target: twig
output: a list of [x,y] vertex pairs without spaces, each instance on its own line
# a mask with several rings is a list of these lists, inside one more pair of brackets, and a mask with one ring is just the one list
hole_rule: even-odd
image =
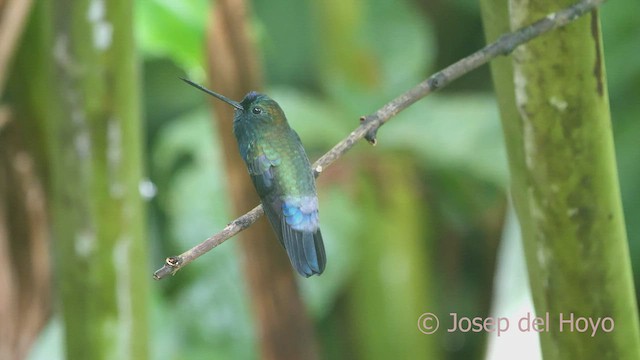
[[[385,105],[374,113],[360,118],[361,124],[351,133],[315,162],[312,166],[316,176],[352,148],[358,140],[364,138],[375,146],[377,130],[388,120],[420,99],[448,85],[454,80],[487,63],[494,58],[500,55],[509,55],[516,47],[529,41],[545,33],[566,25],[605,2],[607,0],[584,0],[569,7],[549,15],[528,26],[511,33],[503,35],[496,41],[434,74],[416,86]],[[260,204],[249,212],[230,223],[220,232],[213,235],[193,248],[180,255],[167,258],[164,266],[154,273],[154,278],[158,280],[173,274],[192,261],[253,224],[264,213]]]

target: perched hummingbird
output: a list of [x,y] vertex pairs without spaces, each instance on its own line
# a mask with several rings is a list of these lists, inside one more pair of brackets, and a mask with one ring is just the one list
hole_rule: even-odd
[[284,247],[294,268],[303,276],[308,277],[315,274],[321,275],[326,266],[326,256],[319,224],[318,211],[318,200],[315,185],[315,180],[308,158],[298,135],[289,125],[283,111],[277,102],[265,95],[253,91],[248,93],[241,102],[234,101],[185,79],[181,79],[189,84],[219,99],[235,108],[233,131],[238,143],[239,151],[262,203],[264,211],[280,242]]

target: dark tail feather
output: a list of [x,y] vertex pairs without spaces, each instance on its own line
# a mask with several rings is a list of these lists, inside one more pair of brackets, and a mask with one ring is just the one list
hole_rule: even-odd
[[324,271],[326,264],[326,256],[321,233],[319,229],[314,233],[308,232],[297,231],[283,223],[283,242],[288,255],[293,266],[302,276],[308,277],[314,275],[320,275]]
[[314,273],[315,274],[322,274],[325,268],[326,264],[326,256],[322,236],[320,229],[319,229],[313,234],[308,234],[312,237],[306,236],[304,238],[304,256],[309,266]]

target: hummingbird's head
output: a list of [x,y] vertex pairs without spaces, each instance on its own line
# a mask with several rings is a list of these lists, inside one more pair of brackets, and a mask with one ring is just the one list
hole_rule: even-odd
[[256,126],[267,125],[286,124],[286,119],[284,113],[276,101],[266,95],[253,91],[248,93],[241,102],[237,102],[192,82],[192,81],[182,78],[185,82],[214,97],[234,107],[235,109],[234,123],[236,121]]
[[245,121],[252,124],[270,124],[272,125],[286,123],[284,112],[280,107],[278,103],[266,95],[253,91],[246,95],[240,104],[243,110],[237,109],[234,121]]

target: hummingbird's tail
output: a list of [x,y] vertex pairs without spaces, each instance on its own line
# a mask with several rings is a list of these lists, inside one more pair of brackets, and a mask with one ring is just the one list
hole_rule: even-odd
[[[326,256],[321,232],[317,224],[317,210],[311,214],[303,214],[299,208],[285,206],[286,214],[278,210],[283,208],[281,201],[274,201],[270,202],[263,202],[263,207],[268,219],[276,233],[279,240],[285,249],[292,264],[299,274],[305,277],[322,274],[326,265]],[[296,225],[290,225],[292,221]]]
[[319,228],[314,232],[297,231],[285,224],[283,227],[283,243],[293,266],[302,276],[307,277],[314,275],[319,275],[323,273],[326,265],[326,256],[321,232]]

